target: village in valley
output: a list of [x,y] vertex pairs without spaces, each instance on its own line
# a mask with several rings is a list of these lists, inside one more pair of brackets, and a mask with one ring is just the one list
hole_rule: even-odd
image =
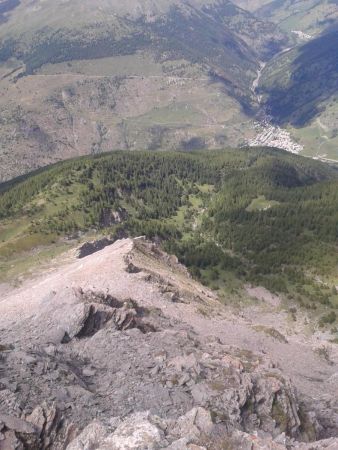
[[298,154],[303,150],[303,146],[299,144],[294,141],[291,135],[287,130],[283,129],[276,125],[273,125],[267,117],[263,121],[259,122],[254,122],[253,126],[257,134],[254,139],[249,140],[247,143],[250,147],[264,146],[275,147],[283,149],[292,153]]

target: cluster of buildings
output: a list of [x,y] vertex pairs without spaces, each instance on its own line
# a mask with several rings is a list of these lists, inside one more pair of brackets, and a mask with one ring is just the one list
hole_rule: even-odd
[[296,154],[300,153],[303,149],[303,146],[295,142],[288,131],[277,126],[273,125],[267,121],[265,121],[260,123],[256,122],[254,123],[254,127],[257,132],[257,134],[255,138],[248,141],[248,145],[252,147],[261,146],[277,147]]

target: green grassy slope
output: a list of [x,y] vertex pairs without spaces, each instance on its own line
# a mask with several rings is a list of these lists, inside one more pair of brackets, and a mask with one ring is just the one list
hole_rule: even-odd
[[3,186],[0,195],[0,264],[3,280],[15,276],[13,265],[17,264],[17,274],[26,267],[21,262],[36,258],[40,251],[47,253],[65,245],[65,238],[75,240],[82,236],[108,234],[116,237],[145,234],[150,238],[160,239],[166,249],[175,253],[189,266],[193,274],[214,288],[227,290],[230,278],[240,285],[246,282],[264,285],[276,292],[282,292],[308,308],[334,308],[338,300],[331,289],[338,284],[337,250],[338,236],[338,171],[321,163],[288,154],[282,151],[265,149],[242,149],[206,152],[172,153],[120,152],[94,157],[86,157],[57,164],[36,174]]

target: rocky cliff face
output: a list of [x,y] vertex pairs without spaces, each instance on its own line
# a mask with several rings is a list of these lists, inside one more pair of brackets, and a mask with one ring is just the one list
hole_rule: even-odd
[[[184,267],[174,258],[163,253],[154,245],[140,239],[120,241],[84,258],[74,260],[43,275],[11,293],[0,302],[0,449],[65,449],[69,450],[98,449],[251,449],[338,449],[338,422],[332,407],[325,421],[290,378],[288,371],[276,365],[268,354],[233,344],[227,333],[231,326],[231,318],[212,292],[192,280]],[[313,441],[322,437],[326,439],[308,445],[300,441]],[[238,316],[239,332],[243,324]]]

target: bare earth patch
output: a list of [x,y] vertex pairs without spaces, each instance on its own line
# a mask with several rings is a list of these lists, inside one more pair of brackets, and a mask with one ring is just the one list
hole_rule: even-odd
[[249,285],[245,287],[246,291],[250,297],[251,297],[264,302],[272,306],[276,307],[280,306],[281,301],[280,297],[274,294],[273,294],[265,288],[263,287],[254,287],[250,285]]

